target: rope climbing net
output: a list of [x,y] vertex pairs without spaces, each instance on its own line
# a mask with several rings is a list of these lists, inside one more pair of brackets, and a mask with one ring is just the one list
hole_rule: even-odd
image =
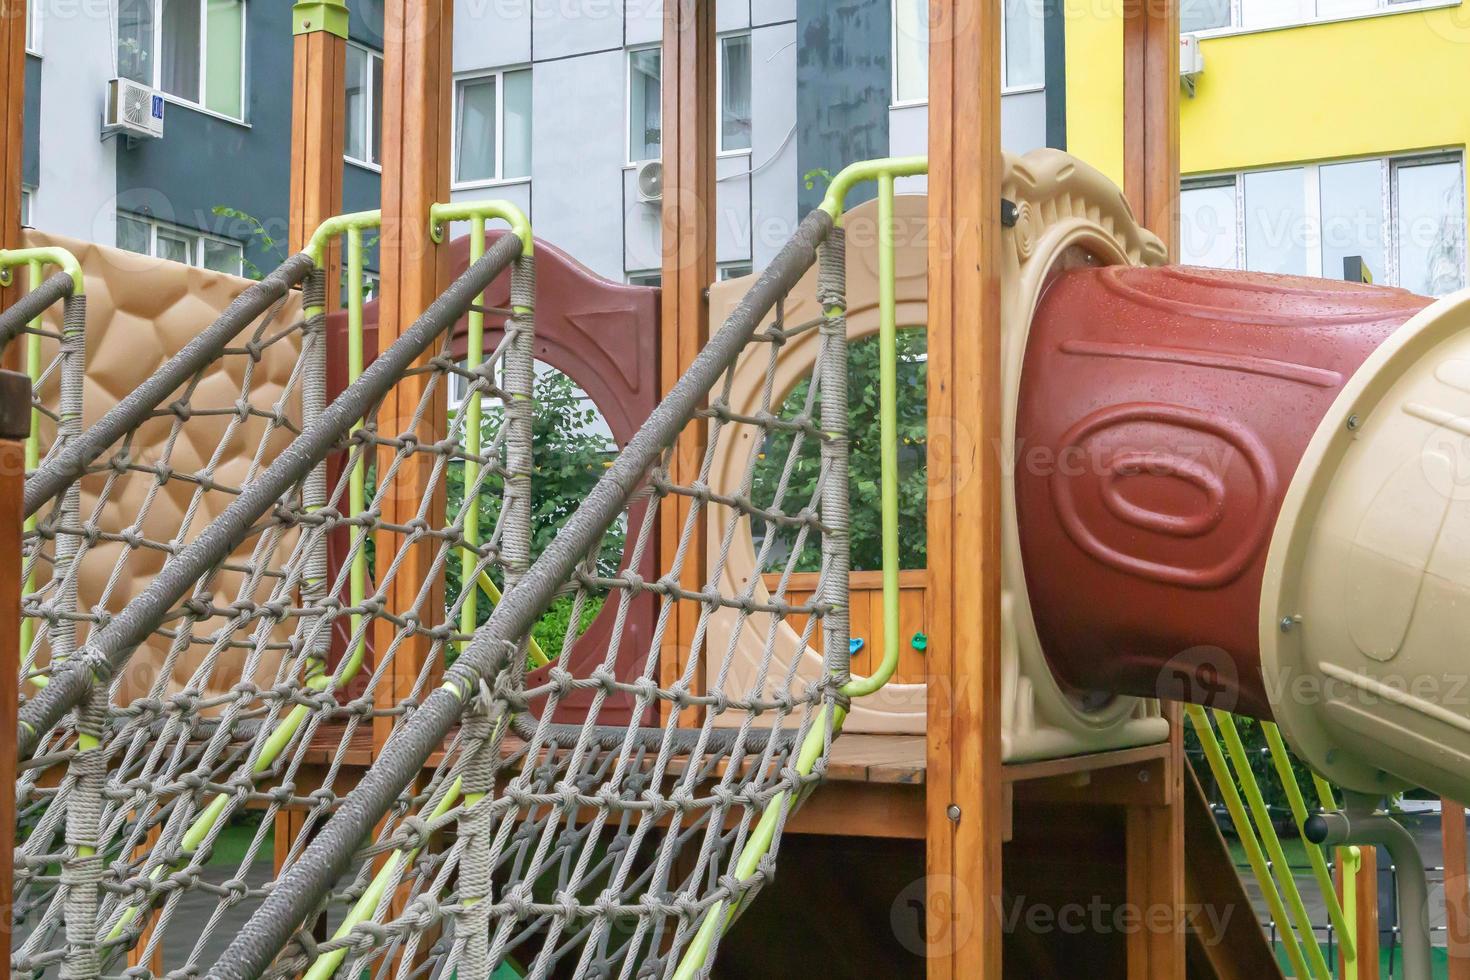
[[[831,215],[813,212],[563,527],[534,555],[536,472],[557,461],[537,458],[534,431],[534,277],[529,233],[476,242],[471,266],[329,406],[308,409],[299,435],[255,457],[224,511],[192,538],[159,536],[167,557],[145,590],[116,615],[98,615],[72,653],[31,670],[46,682],[21,708],[31,818],[48,826],[25,851],[29,908],[45,907],[15,959],[16,972],[73,976],[456,976],[695,977],[711,962],[726,925],[771,876],[785,822],[821,776],[852,692],[847,623],[847,396],[844,240]],[[801,398],[777,389],[777,359],[790,336],[819,330],[818,364]],[[168,677],[188,650],[202,651],[174,690],[158,674],[145,690],[126,685],[135,653],[153,635],[166,639]],[[786,298],[814,263],[822,318],[788,325]],[[613,610],[610,638],[592,661],[571,658],[580,628],[598,610]],[[731,407],[737,365],[756,357],[766,367],[755,411]],[[746,463],[733,481],[711,478],[718,447],[733,439]],[[738,580],[724,572],[732,548],[754,548],[758,573]],[[510,310],[485,308],[485,287],[509,269]],[[819,571],[813,599],[788,596],[792,575]],[[469,315],[469,363],[453,354],[454,324]],[[743,670],[736,657],[742,635],[756,637],[760,656]],[[651,635],[632,626],[638,602],[656,604]],[[652,580],[633,571],[658,552],[673,557]],[[486,316],[501,330],[493,351],[476,350]],[[736,617],[728,639],[709,642],[715,614]],[[570,627],[548,631],[543,615],[558,599]],[[468,393],[455,411],[444,410],[452,378]],[[222,481],[166,472],[204,492]],[[300,330],[306,349],[320,342],[310,314]],[[95,464],[106,480],[133,467]],[[100,537],[86,520],[74,536]],[[167,483],[155,465],[137,473]]]
[[[27,328],[36,418],[55,421],[32,432],[34,470],[27,475],[19,694],[26,705],[208,524],[303,426],[304,390],[321,391],[320,322],[282,316],[288,288],[312,270],[311,260],[298,256],[268,280],[246,291],[219,319],[89,429],[82,430],[86,315],[83,296],[67,292],[59,336],[42,320]],[[147,814],[127,808],[167,760],[165,702],[174,698],[212,708],[225,693],[210,687],[215,671],[236,669],[244,647],[221,632],[225,619],[202,589],[190,597],[192,622],[174,615],[154,623],[135,645],[131,668],[96,686],[82,707],[45,731],[16,782],[18,829],[14,916],[18,931],[11,967],[19,974],[44,972],[51,965],[78,976],[92,969],[80,921],[97,910],[107,850],[98,841],[121,847],[150,822]],[[250,580],[270,579],[282,541],[237,550],[215,573],[212,581],[245,591]],[[60,274],[20,301],[28,314],[52,298],[46,289]],[[37,338],[57,350],[49,364],[34,357]]]

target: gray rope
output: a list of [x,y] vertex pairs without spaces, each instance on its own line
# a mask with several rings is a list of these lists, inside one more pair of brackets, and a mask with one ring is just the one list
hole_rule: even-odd
[[850,679],[849,612],[849,585],[850,559],[848,497],[848,401],[845,228],[835,226],[820,250],[817,292],[824,316],[820,329],[821,424],[823,432],[821,456],[825,482],[822,497],[822,510],[826,531],[822,537],[823,570],[821,599],[826,606],[824,660],[827,673],[839,687]]

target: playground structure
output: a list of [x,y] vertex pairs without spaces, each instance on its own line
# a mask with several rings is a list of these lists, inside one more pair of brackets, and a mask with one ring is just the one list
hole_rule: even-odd
[[[77,346],[83,323],[124,319],[73,273],[44,279],[0,323],[27,346],[42,424],[30,446],[21,648],[18,804],[28,823],[14,880],[28,928],[11,955],[18,972],[81,976],[210,968],[204,949],[238,928],[213,975],[486,975],[510,962],[526,975],[694,976],[715,961],[727,924],[771,881],[788,824],[870,820],[868,781],[823,812],[841,746],[865,732],[926,737],[922,819],[891,836],[922,836],[957,936],[936,943],[931,976],[1000,976],[1000,929],[982,898],[999,894],[999,847],[1027,804],[1123,807],[1129,898],[1171,908],[1172,926],[1126,939],[1127,969],[1148,976],[1184,976],[1185,784],[1178,710],[1150,703],[1153,694],[1274,714],[1303,757],[1351,792],[1345,817],[1294,817],[1321,840],[1389,840],[1372,796],[1405,781],[1464,798],[1463,710],[1378,689],[1370,708],[1281,700],[1278,680],[1299,663],[1330,677],[1369,676],[1363,658],[1422,676],[1444,671],[1465,578],[1453,559],[1464,509],[1454,467],[1463,301],[1424,305],[1402,293],[1163,271],[1168,241],[1141,229],[1117,189],[1064,154],[998,159],[952,152],[846,170],[767,271],[709,289],[708,215],[682,215],[691,232],[670,244],[658,349],[641,341],[617,455],[599,486],[534,562],[530,544],[534,357],[572,356],[576,315],[549,310],[547,276],[577,277],[504,205],[433,206],[432,187],[393,192],[382,213],[329,220],[266,282],[181,314],[194,338],[115,399],[89,402]],[[894,333],[928,326],[931,436],[949,424],[949,456],[930,457],[930,563],[922,578],[924,651],[909,642],[897,555]],[[868,333],[883,343],[883,570],[878,584],[848,587],[846,345]],[[1229,374],[1214,425],[1115,433],[1103,475],[1001,474],[1023,437],[1063,449],[1097,433],[1077,418],[1139,386],[1179,385],[1173,415],[1129,416],[1151,427],[1204,415],[1186,370]],[[994,12],[977,5],[971,55],[937,42],[935,113],[964,91],[997,94],[979,44]],[[1181,343],[1217,322],[1251,323],[1278,339],[1292,321],[1319,346],[1208,355]],[[669,16],[676,107],[698,102],[709,12]],[[592,628],[547,651],[526,638],[554,596],[604,604]],[[1224,548],[1226,572],[1173,574],[1159,556],[1120,555],[1105,514],[1200,562]],[[1239,431],[1250,408],[1278,435],[1274,382],[1315,392],[1267,461]],[[381,227],[413,240],[385,263],[385,299],[370,311],[360,291],[363,237]],[[780,435],[786,473],[813,466],[821,476],[810,500],[753,478],[756,457]],[[698,111],[666,135],[674,184],[705,179]],[[249,809],[265,811],[231,879],[205,870],[227,826]],[[1188,465],[1178,429],[1215,434],[1242,453],[1213,470]],[[1382,597],[1384,611],[1323,638],[1345,587]],[[1072,357],[1118,361],[1116,376],[1082,372],[1066,387],[1077,407],[1046,397]],[[1171,14],[1139,40],[1155,94]],[[899,240],[919,214],[954,231],[942,249]],[[1192,609],[1225,606],[1212,587],[1236,602],[1217,637],[1190,626]],[[399,10],[399,57],[422,57],[446,26],[407,32]],[[326,315],[340,247],[349,290],[338,331]],[[411,152],[433,145],[432,118],[396,118]],[[276,870],[269,890],[247,881],[273,827]],[[1406,969],[1424,977],[1410,922],[1417,893],[1405,886]],[[1398,482],[1375,497],[1353,471],[1386,463]],[[894,179],[928,171],[929,200],[895,198]],[[1129,193],[1153,225],[1166,176]],[[1294,975],[1324,975],[1315,941],[1291,957]],[[598,400],[590,347],[567,370]],[[843,195],[876,180],[879,201],[848,214]],[[1205,712],[1190,709],[1214,765],[1222,755]],[[998,106],[978,115],[980,146],[995,146]],[[470,225],[458,245],[431,246],[454,220]],[[858,614],[871,649],[861,668],[851,641]],[[1169,149],[1151,108],[1139,139]],[[657,405],[644,382],[655,355],[663,364]],[[1165,590],[1127,603],[1097,602],[1131,588]],[[25,323],[64,302],[61,328]],[[469,395],[457,412],[445,401],[453,378]],[[1068,631],[1129,640],[1090,647]],[[448,267],[447,288],[411,290]],[[1246,955],[1231,939],[1211,967]],[[56,249],[9,261],[65,262]],[[1151,340],[1165,309],[1171,344]],[[809,374],[802,403],[785,397]]]

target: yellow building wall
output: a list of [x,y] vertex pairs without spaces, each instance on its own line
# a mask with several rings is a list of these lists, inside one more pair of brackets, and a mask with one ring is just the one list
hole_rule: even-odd
[[[1181,170],[1186,174],[1467,145],[1470,141],[1470,0],[1460,5],[1205,39],[1200,43],[1206,64],[1193,99],[1181,92]],[[1099,167],[1121,184],[1123,160],[1122,0],[1066,0],[1068,150]]]

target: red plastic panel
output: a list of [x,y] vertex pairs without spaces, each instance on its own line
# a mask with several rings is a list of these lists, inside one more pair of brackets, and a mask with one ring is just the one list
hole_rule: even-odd
[[1271,715],[1259,666],[1258,609],[1264,562],[1280,506],[1305,447],[1344,382],[1390,333],[1431,301],[1398,290],[1313,279],[1195,269],[1078,268],[1058,275],[1046,288],[1031,326],[1018,406],[1015,480],[1020,538],[1029,597],[1043,647],[1057,677],[1085,700],[1112,695],[1168,696],[1266,717]]
[[[603,280],[560,249],[536,240],[536,359],[561,370],[586,392],[604,418],[618,446],[625,446],[658,402],[659,289],[626,285]],[[635,678],[643,669],[655,620],[655,597],[647,591],[632,601],[614,673],[620,678]],[[587,677],[606,654],[616,615],[615,603],[604,608],[571,650],[569,669],[578,677]],[[329,396],[346,386],[346,316],[338,312],[329,321]],[[608,724],[623,725],[629,720],[632,698],[620,693],[608,696],[598,716]],[[365,359],[369,364],[377,352],[377,302],[371,302],[364,309]],[[447,245],[451,278],[468,268],[469,240],[461,237]],[[509,273],[494,281],[486,295],[486,307],[504,308],[509,305]],[[573,720],[592,701],[591,691],[576,691],[560,702],[566,720]],[[504,317],[488,313],[485,322],[485,349],[492,352],[503,338]],[[332,540],[330,563],[335,571],[350,545],[345,532]],[[649,548],[638,574],[651,581],[657,578],[657,547]],[[467,320],[457,323],[453,340],[454,352],[463,356],[467,348]],[[641,507],[630,514],[628,550],[642,517]],[[341,634],[334,644],[334,656],[345,650],[347,637]],[[492,243],[502,232],[490,231],[486,238]],[[543,679],[533,673],[527,683],[538,684]],[[329,477],[335,481],[337,460]]]

